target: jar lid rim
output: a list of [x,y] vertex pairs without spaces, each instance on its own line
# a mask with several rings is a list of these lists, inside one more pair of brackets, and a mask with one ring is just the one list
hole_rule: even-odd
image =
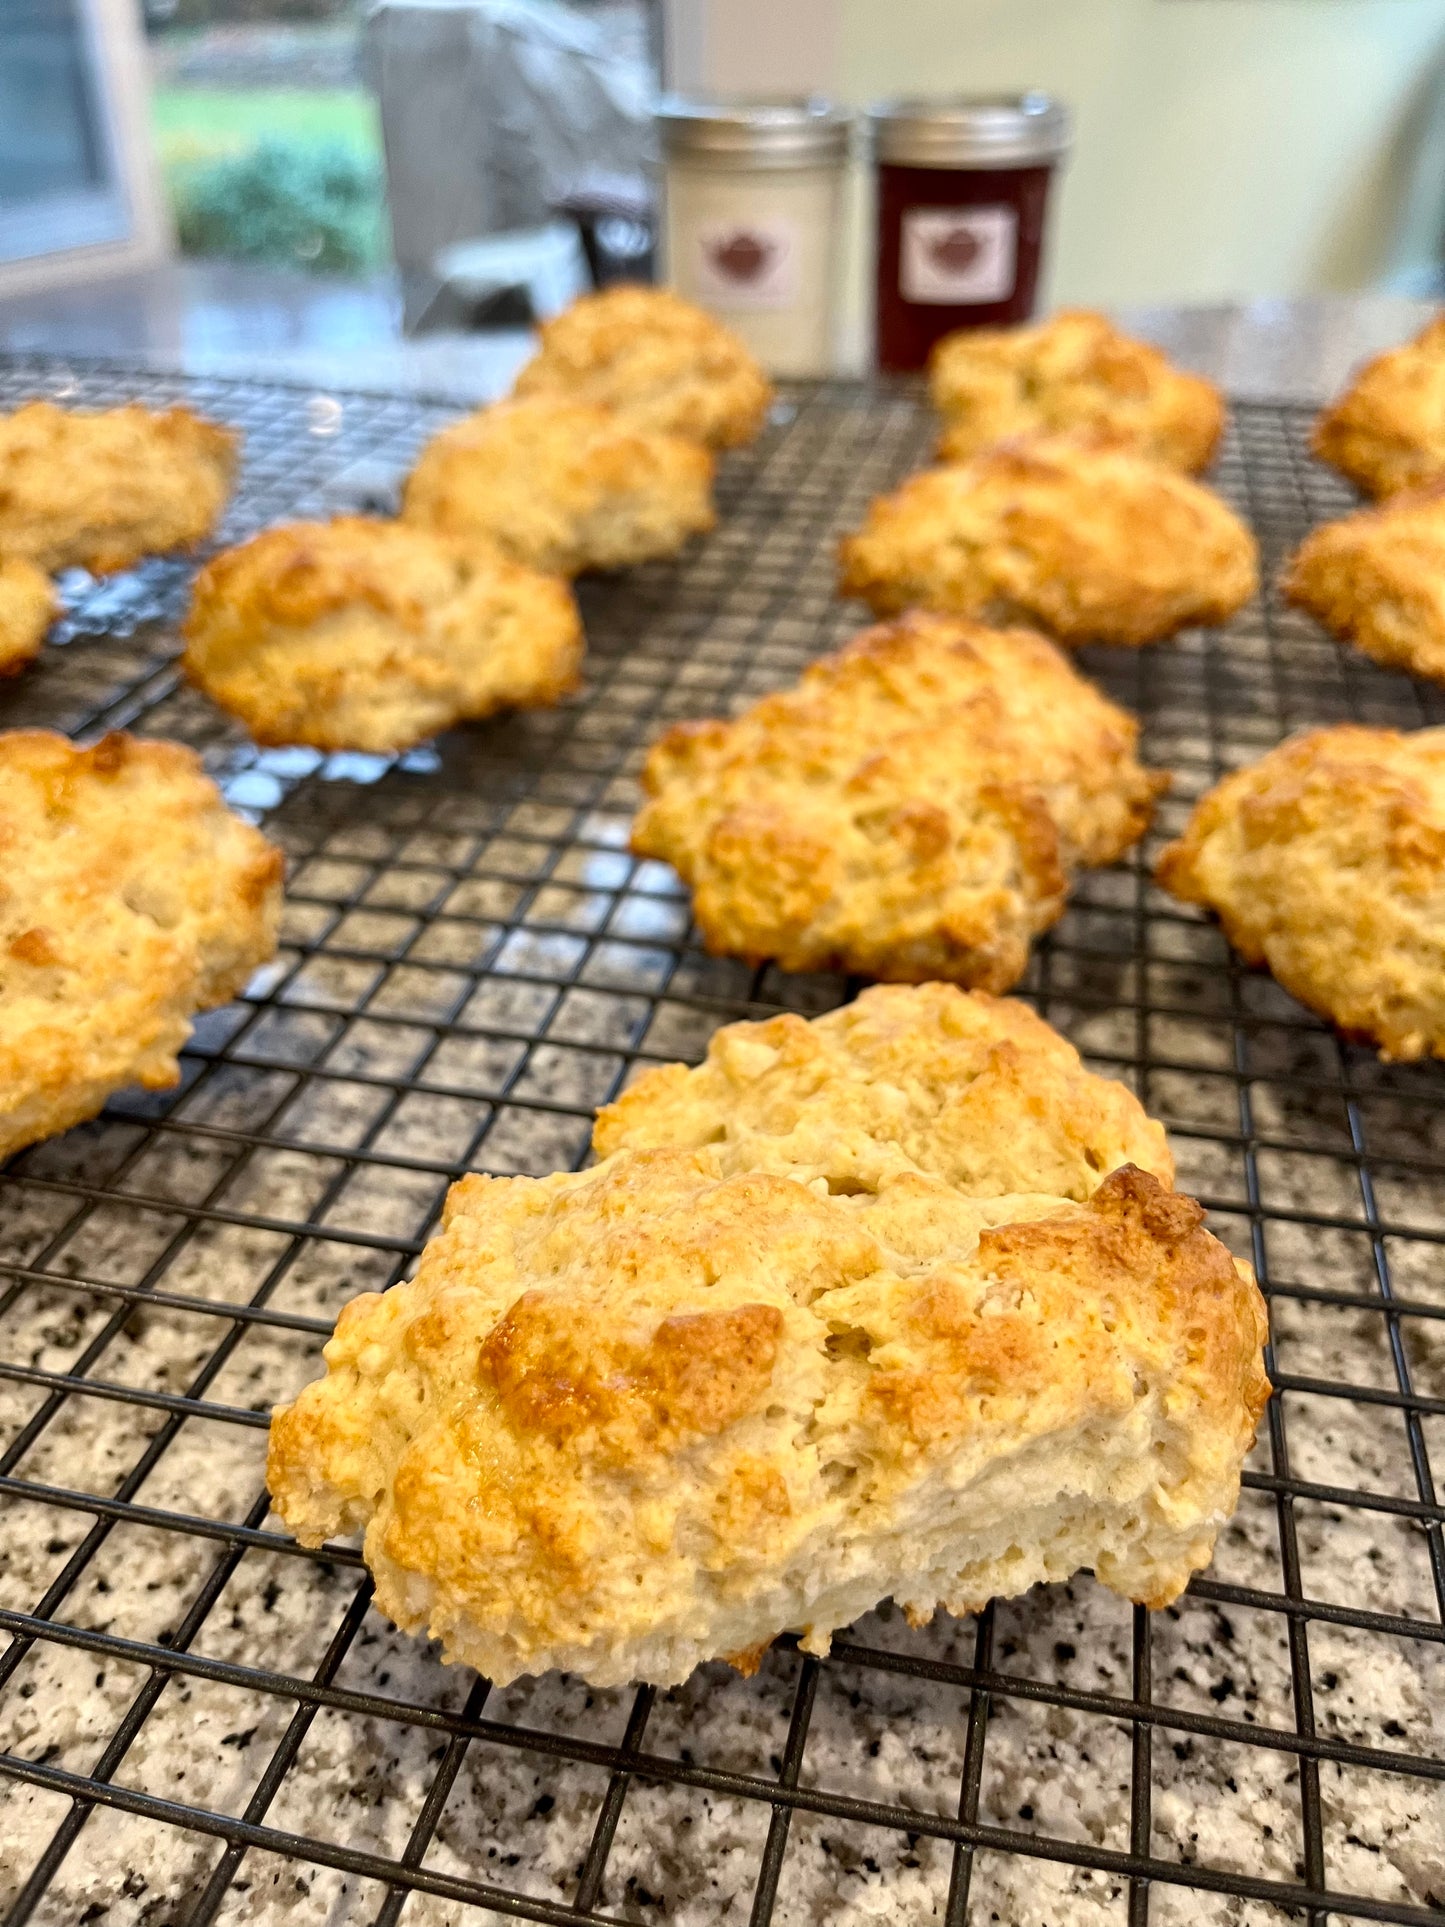
[[820,96],[709,96],[667,93],[655,104],[656,117],[671,124],[746,128],[769,127],[804,130],[823,127],[845,129],[855,120],[853,110]]
[[873,120],[922,119],[947,121],[1021,119],[1032,125],[1060,117],[1068,119],[1068,109],[1061,100],[1040,89],[1028,89],[1015,93],[1004,92],[985,94],[916,95],[893,96],[871,103],[866,111]]
[[872,103],[867,114],[880,157],[902,160],[916,154],[920,160],[978,162],[1055,158],[1070,146],[1073,116],[1064,102],[1040,89],[1011,94],[931,96],[903,96]]
[[785,169],[839,163],[848,153],[855,117],[852,111],[820,97],[797,96],[713,97],[665,96],[656,107],[656,124],[668,159],[705,161],[718,168]]

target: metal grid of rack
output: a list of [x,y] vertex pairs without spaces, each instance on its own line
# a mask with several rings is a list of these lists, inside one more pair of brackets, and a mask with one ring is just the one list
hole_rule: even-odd
[[[913,393],[834,384],[790,391],[760,445],[724,465],[719,532],[675,562],[582,585],[590,651],[586,693],[568,708],[472,728],[401,759],[258,751],[175,675],[175,625],[189,571],[160,561],[105,586],[70,581],[71,614],[33,672],[0,695],[0,724],[165,734],[196,745],[234,803],[261,818],[291,859],[282,952],[236,1005],[199,1021],[176,1092],[115,1100],[100,1121],[14,1158],[0,1179],[0,1896],[9,1923],[624,1921],[1267,1922],[1294,1918],[1439,1923],[1445,1895],[1445,1553],[1431,1463],[1445,1456],[1445,1069],[1385,1067],[1317,1022],[1147,881],[1153,847],[1083,880],[1065,920],[1038,946],[1022,994],[1170,1125],[1184,1184],[1207,1202],[1216,1231],[1254,1261],[1271,1303],[1274,1400],[1214,1566],[1169,1613],[1133,1611],[1086,1578],[915,1631],[882,1606],[816,1661],[782,1640],[751,1681],[711,1665],[677,1691],[594,1692],[558,1675],[497,1692],[379,1619],[355,1548],[298,1549],[269,1517],[261,1482],[267,1410],[311,1376],[339,1305],[406,1273],[453,1178],[468,1170],[545,1172],[583,1159],[591,1114],[641,1062],[699,1055],[721,1021],[840,1003],[856,986],[707,958],[673,876],[625,851],[638,759],[659,725],[750,700],[860,625],[832,596],[833,538],[927,451],[928,421]],[[1087,668],[1145,719],[1145,755],[1176,775],[1155,831],[1170,834],[1203,787],[1302,724],[1352,717],[1411,726],[1443,719],[1440,695],[1339,648],[1269,595],[1226,628],[1141,652],[1084,652]],[[14,361],[0,367],[0,399],[183,399],[247,430],[246,469],[226,532],[379,501],[444,410],[412,402]],[[1308,459],[1298,410],[1238,407],[1217,478],[1260,533],[1267,569],[1347,492]]]

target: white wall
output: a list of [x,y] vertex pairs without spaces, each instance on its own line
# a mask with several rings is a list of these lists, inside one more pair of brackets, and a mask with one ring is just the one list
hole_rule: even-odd
[[777,94],[822,90],[836,95],[840,82],[845,0],[663,0],[665,80],[674,89],[728,94],[764,91]]
[[1198,301],[1327,291],[1367,285],[1432,257],[1445,212],[1445,182],[1423,158],[1440,147],[1424,137],[1445,82],[1445,0],[668,0],[682,82],[736,89],[812,85],[858,103],[888,92],[1045,86],[1068,99],[1079,115],[1077,146],[1056,207],[1050,298],[1066,302]]

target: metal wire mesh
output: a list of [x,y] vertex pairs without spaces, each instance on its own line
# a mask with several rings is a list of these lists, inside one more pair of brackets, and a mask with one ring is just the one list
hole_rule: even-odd
[[[116,1099],[101,1120],[12,1160],[0,1189],[0,1789],[0,1898],[10,1922],[591,1921],[1237,1923],[1340,1917],[1437,1924],[1445,1901],[1445,1553],[1430,1457],[1445,1452],[1445,1137],[1440,1068],[1389,1068],[1341,1041],[1147,883],[1151,850],[1083,880],[1065,920],[1038,948],[1023,992],[1102,1069],[1128,1080],[1171,1129],[1182,1175],[1268,1290],[1276,1395],[1214,1567],[1166,1614],[1130,1610],[1087,1578],[916,1631],[884,1606],[816,1661],[781,1641],[752,1681],[711,1665],[676,1692],[595,1692],[558,1675],[497,1692],[379,1619],[354,1548],[301,1551],[269,1520],[261,1482],[267,1409],[310,1377],[340,1303],[405,1273],[452,1178],[469,1169],[544,1172],[583,1158],[591,1113],[644,1061],[699,1055],[715,1025],[744,1014],[835,1006],[854,986],[706,958],[673,876],[625,851],[639,753],[661,723],[751,699],[860,624],[832,595],[832,539],[925,451],[929,425],[914,394],[833,384],[791,392],[760,446],[725,465],[720,531],[676,562],[584,584],[590,680],[574,706],[470,729],[401,759],[258,751],[174,674],[175,626],[188,571],[162,561],[108,585],[70,582],[71,616],[34,671],[0,696],[0,721],[92,733],[122,724],[196,744],[235,805],[261,816],[291,857],[283,951],[238,1004],[199,1021],[176,1093]],[[1441,719],[1440,696],[1340,649],[1269,596],[1226,629],[1143,652],[1086,652],[1086,666],[1145,719],[1147,757],[1177,773],[1157,830],[1169,834],[1202,788],[1300,724],[1350,717],[1411,725]],[[182,398],[247,430],[246,472],[226,533],[380,498],[443,411],[410,402],[12,362],[0,369],[0,398]],[[1218,480],[1260,532],[1267,568],[1346,492],[1307,459],[1297,410],[1238,407]]]

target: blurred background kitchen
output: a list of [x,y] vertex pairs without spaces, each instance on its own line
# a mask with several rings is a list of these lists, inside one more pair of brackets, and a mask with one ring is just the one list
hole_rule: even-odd
[[[1340,361],[1402,333],[1401,303],[1445,290],[1445,0],[726,0],[46,0],[0,3],[0,346],[123,353],[227,371],[257,362],[310,379],[490,392],[507,379],[526,322],[595,281],[658,272],[658,96],[818,95],[859,111],[885,95],[1043,91],[1068,105],[1073,137],[1053,176],[1037,306],[1089,303],[1122,314],[1223,378],[1243,327],[1255,358],[1286,316],[1296,357],[1313,332],[1322,354]],[[874,357],[875,167],[861,136],[841,179],[828,325],[832,365],[861,372]]]

